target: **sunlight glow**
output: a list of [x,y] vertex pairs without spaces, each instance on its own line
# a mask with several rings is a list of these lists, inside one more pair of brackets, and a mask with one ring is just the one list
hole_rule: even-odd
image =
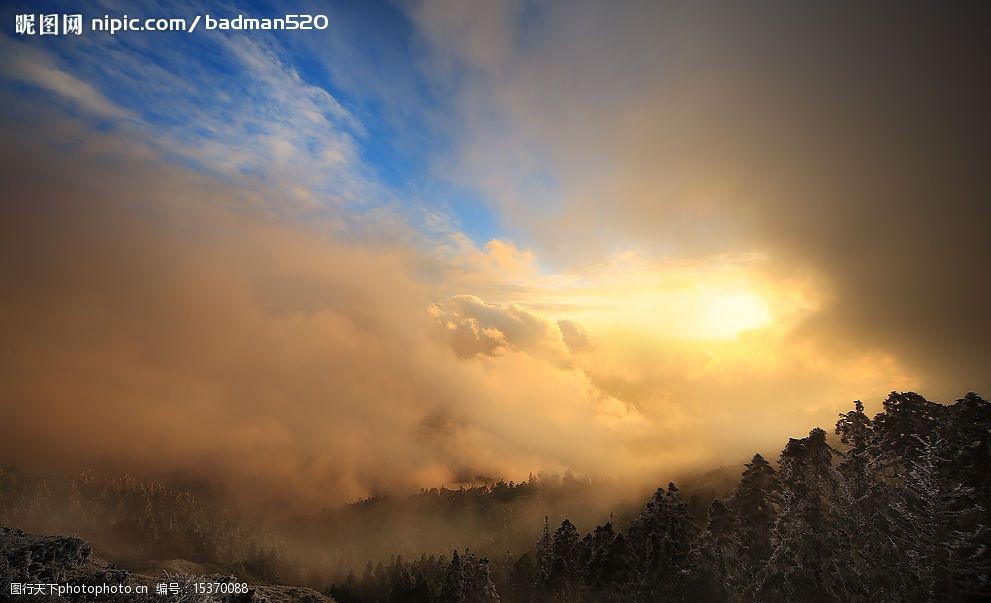
[[[622,332],[629,336],[660,341],[732,341],[744,332],[774,327],[787,328],[796,316],[803,315],[814,306],[817,293],[808,283],[785,282],[766,276],[766,259],[758,253],[732,257],[725,256],[678,262],[650,261],[631,252],[622,253],[601,264],[574,271],[552,274],[542,273],[535,268],[533,253],[517,250],[509,241],[487,246],[487,258],[495,265],[501,285],[492,289],[478,288],[482,296],[489,300],[516,301],[547,315],[576,321],[594,332]],[[512,298],[500,299],[505,290],[512,291]],[[504,259],[510,255],[514,260],[511,264]]]
[[708,286],[671,289],[644,289],[637,291],[599,291],[599,297],[605,302],[602,314],[594,322],[602,321],[622,328],[638,330],[644,335],[671,340],[732,340],[742,332],[761,328],[772,322],[772,315],[767,303],[760,295],[754,292],[729,286]]

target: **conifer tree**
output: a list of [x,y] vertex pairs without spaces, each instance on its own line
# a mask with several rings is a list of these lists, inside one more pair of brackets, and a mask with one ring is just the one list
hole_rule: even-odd
[[947,426],[943,431],[945,461],[942,465],[946,476],[975,489],[974,494],[978,503],[985,509],[985,526],[991,522],[991,479],[988,479],[988,467],[991,467],[991,403],[974,393],[970,393],[948,408]]
[[465,590],[465,577],[460,555],[457,550],[454,551],[438,596],[438,603],[462,603],[467,602]]
[[537,570],[531,553],[527,552],[520,556],[513,564],[511,578],[511,585],[508,600],[512,603],[531,603],[534,599],[534,587],[537,581]]
[[739,538],[739,525],[734,512],[721,501],[717,499],[712,502],[709,508],[707,526],[697,542],[693,557],[696,566],[693,570],[692,590],[700,601],[739,601],[744,599],[742,594],[746,587],[744,559],[741,554],[743,548]]
[[981,589],[980,582],[987,579],[987,558],[973,553],[980,548],[979,542],[986,537],[986,528],[976,520],[984,510],[974,503],[974,489],[959,483],[943,479],[939,472],[941,440],[933,436],[921,442],[907,472],[898,487],[894,489],[891,503],[887,510],[890,539],[899,572],[898,588],[908,597],[920,595],[931,602],[956,600],[961,589],[970,590]]
[[931,402],[915,392],[891,392],[883,404],[883,412],[877,415],[873,422],[873,432],[876,439],[878,459],[888,471],[889,476],[902,474],[907,466],[922,453],[922,442],[938,434],[939,425],[948,412],[945,406]]
[[773,552],[759,578],[758,599],[765,601],[842,601],[847,579],[841,552],[847,550],[845,532],[839,527],[840,475],[832,464],[833,451],[826,441],[825,432],[817,427],[804,439],[790,439],[781,456],[781,479],[784,505],[775,525],[772,538]]
[[581,587],[581,573],[580,560],[582,555],[580,537],[574,525],[566,518],[555,532],[552,543],[552,553],[550,573],[550,590],[555,601],[569,602],[578,600]]
[[602,526],[597,526],[594,531],[583,539],[583,583],[589,594],[591,600],[598,603],[610,603],[630,600],[632,596],[629,589],[633,580],[632,559],[626,544],[626,538],[614,530],[613,523],[610,522]]
[[727,503],[737,519],[738,536],[743,574],[740,579],[743,584],[754,584],[757,574],[764,566],[772,551],[772,533],[782,501],[778,476],[768,462],[759,454],[755,454],[751,462],[746,464],[740,481]]
[[644,511],[634,522],[629,531],[629,540],[634,580],[633,588],[639,600],[648,601],[678,599],[686,588],[688,571],[690,567],[690,554],[698,529],[692,522],[686,506],[675,484],[670,483],[666,493],[663,488],[657,490]]
[[549,518],[545,516],[545,518],[542,534],[535,547],[535,583],[534,592],[538,599],[542,599],[547,598],[552,589],[551,586],[551,571],[553,560],[553,543],[549,526]]
[[487,559],[477,557],[471,552],[466,550],[462,562],[464,603],[499,603],[500,600],[495,587],[491,579],[489,567]]
[[861,401],[856,400],[854,409],[845,413],[841,413],[834,432],[841,437],[841,442],[851,448],[842,454],[843,460],[839,468],[845,479],[850,492],[850,496],[855,500],[859,500],[866,496],[871,483],[871,459],[870,455],[873,436],[873,423],[864,412],[864,407]]

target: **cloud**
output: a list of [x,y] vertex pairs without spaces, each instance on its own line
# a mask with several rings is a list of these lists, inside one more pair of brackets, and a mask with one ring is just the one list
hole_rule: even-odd
[[592,348],[588,338],[587,332],[578,324],[569,320],[558,320],[557,324],[560,330],[565,344],[573,354],[577,354],[588,351]]
[[363,124],[326,89],[306,80],[288,60],[276,37],[215,32],[210,35],[171,34],[118,36],[82,36],[57,47],[0,38],[15,60],[4,70],[6,76],[41,88],[43,93],[54,93],[81,109],[83,116],[105,120],[104,127],[114,127],[163,153],[226,177],[254,177],[280,183],[298,207],[317,209],[326,204],[363,203],[370,206],[385,201],[386,192],[375,184],[358,154],[357,142],[365,133]]
[[14,42],[5,35],[0,37],[0,48],[8,59],[4,63],[3,73],[10,79],[42,88],[75,105],[79,108],[98,117],[117,120],[127,119],[131,117],[130,113],[109,100],[94,87],[56,66],[47,55],[27,45]]
[[933,396],[950,400],[966,389],[988,390],[991,328],[984,305],[991,291],[991,241],[982,230],[989,219],[987,160],[989,44],[978,19],[968,8],[938,13],[907,5],[896,11],[796,5],[784,7],[635,2],[606,7],[594,2],[500,4],[498,18],[479,19],[470,6],[422,1],[410,11],[433,55],[431,75],[441,82],[460,82],[452,131],[457,144],[439,169],[486,190],[503,220],[548,264],[567,271],[630,248],[649,258],[680,259],[758,253],[766,257],[769,271],[821,281],[826,303],[802,327],[823,346],[888,354],[910,366]]
[[[688,346],[636,327],[637,313],[617,328],[584,305],[571,311],[559,295],[580,283],[606,307],[629,295],[605,276],[543,275],[523,262],[517,275],[493,269],[506,249],[496,244],[455,259],[438,257],[392,222],[367,225],[363,235],[333,217],[303,222],[266,209],[280,196],[260,182],[244,188],[157,158],[153,151],[121,154],[135,144],[94,130],[78,134],[87,143],[66,156],[29,125],[8,128],[5,136],[31,142],[0,145],[7,194],[0,206],[0,276],[3,282],[0,396],[7,418],[0,427],[0,454],[4,461],[37,470],[106,469],[168,479],[177,476],[219,480],[234,501],[260,511],[310,510],[376,493],[400,493],[480,475],[520,479],[533,470],[567,470],[640,483],[745,455],[823,418],[828,421],[856,395],[878,392],[902,380],[895,362],[858,356],[840,365],[772,330],[718,342],[702,340]],[[448,292],[473,288],[545,304],[543,309]],[[797,405],[794,395],[805,387],[818,393]],[[564,315],[569,311],[590,318],[592,327]],[[49,121],[58,137],[69,126]],[[741,419],[757,425],[737,433]]]
[[433,305],[430,312],[451,337],[454,350],[461,357],[469,358],[478,354],[494,354],[501,351],[520,350],[561,363],[565,363],[568,353],[561,329],[554,323],[518,304],[491,304],[471,295],[458,295]]
[[[68,471],[90,467],[164,477],[179,475],[220,480],[237,502],[260,510],[314,509],[376,493],[400,493],[473,475],[525,476],[532,468],[604,470],[609,455],[571,448],[568,438],[579,437],[606,450],[619,442],[614,458],[634,458],[611,423],[639,421],[626,410],[606,420],[602,410],[617,404],[596,393],[582,372],[563,369],[526,353],[512,353],[478,362],[460,360],[428,311],[437,292],[410,276],[423,257],[417,248],[343,233],[335,220],[303,223],[273,216],[263,206],[276,192],[263,187],[244,189],[153,157],[113,155],[114,135],[90,131],[86,138],[100,153],[79,147],[68,158],[52,148],[45,137],[15,148],[9,139],[3,143],[3,177],[8,192],[0,206],[3,337],[1,394],[6,418],[0,430],[0,455],[7,462],[35,469]],[[462,299],[454,307],[502,327],[507,340],[525,347],[544,345],[528,330],[554,326],[521,309],[488,308],[481,301]],[[5,136],[21,136],[15,126]]]

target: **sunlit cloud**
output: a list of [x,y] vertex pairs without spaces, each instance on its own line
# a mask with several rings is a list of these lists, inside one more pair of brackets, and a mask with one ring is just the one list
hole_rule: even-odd
[[466,290],[481,291],[492,301],[513,302],[600,330],[622,332],[662,341],[728,341],[750,331],[765,329],[786,332],[822,305],[826,294],[822,284],[808,277],[777,278],[770,273],[767,257],[755,253],[688,260],[651,261],[634,252],[619,252],[606,262],[556,273],[539,268],[534,251],[518,249],[509,241],[492,241],[471,257],[478,269],[464,277]]

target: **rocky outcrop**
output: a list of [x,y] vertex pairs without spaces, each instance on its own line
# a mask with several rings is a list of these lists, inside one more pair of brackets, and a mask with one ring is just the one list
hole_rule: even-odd
[[[161,603],[281,603],[285,602],[334,603],[333,599],[309,588],[275,585],[250,585],[247,592],[234,594],[197,594],[192,586],[196,583],[227,583],[237,581],[234,576],[220,575],[164,574],[159,576],[121,570],[95,557],[89,543],[77,537],[32,535],[16,529],[0,526],[0,600],[17,600],[21,598],[32,603],[97,600],[106,602],[141,601]],[[125,585],[148,587],[148,595],[89,596],[85,595],[57,596],[18,595],[11,592],[11,584],[61,584],[74,586]],[[180,585],[179,594],[157,595],[155,586],[162,583]]]
[[92,556],[92,549],[87,542],[79,538],[64,536],[39,536],[28,534],[22,531],[9,528],[0,528],[0,576],[5,586],[11,582],[26,583],[58,583],[66,580],[70,573],[86,564]]

